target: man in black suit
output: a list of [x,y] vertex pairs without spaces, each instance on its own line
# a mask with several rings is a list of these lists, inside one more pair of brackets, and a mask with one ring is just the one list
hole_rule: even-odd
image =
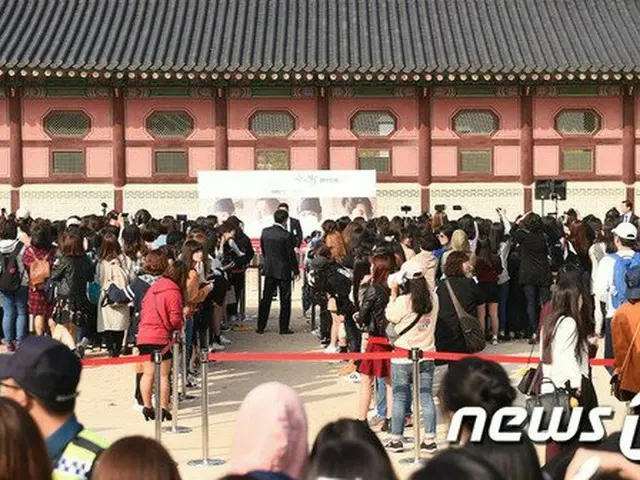
[[299,275],[297,260],[294,248],[294,237],[286,228],[288,217],[287,210],[279,209],[274,214],[274,225],[263,230],[260,241],[262,254],[264,258],[263,270],[265,278],[264,291],[259,307],[257,333],[263,334],[267,324],[274,293],[278,288],[280,295],[280,312],[279,323],[281,335],[293,333],[289,328],[291,313],[291,302],[292,280]]
[[[295,248],[300,248],[303,238],[303,234],[301,226],[299,220],[291,217],[289,217],[285,226],[286,229],[293,235],[294,239],[294,244]],[[287,203],[281,203],[278,208],[278,210],[283,210],[289,213],[289,207]]]
[[626,200],[621,203],[620,213],[621,215],[620,220],[623,222],[627,222],[632,224],[637,227],[638,223],[638,217],[633,213],[634,205],[630,200]]

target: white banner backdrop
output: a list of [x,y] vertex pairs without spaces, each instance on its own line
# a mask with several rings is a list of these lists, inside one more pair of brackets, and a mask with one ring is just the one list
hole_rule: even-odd
[[198,192],[201,215],[215,214],[221,222],[233,214],[244,222],[246,234],[253,238],[259,237],[263,228],[273,224],[273,214],[281,202],[288,203],[291,216],[300,220],[304,234],[309,235],[315,230],[319,230],[322,222],[327,219],[334,219],[346,215],[353,217],[360,216],[370,218],[375,215],[376,203],[376,178],[375,171],[348,170],[328,171],[202,171],[198,172]]

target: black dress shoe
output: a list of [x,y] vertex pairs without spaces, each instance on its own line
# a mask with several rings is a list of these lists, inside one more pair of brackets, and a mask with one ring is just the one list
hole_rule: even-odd
[[258,329],[256,331],[257,334],[264,334],[264,330]]
[[280,335],[290,335],[295,333],[291,330],[284,330],[286,331],[282,331],[281,330]]

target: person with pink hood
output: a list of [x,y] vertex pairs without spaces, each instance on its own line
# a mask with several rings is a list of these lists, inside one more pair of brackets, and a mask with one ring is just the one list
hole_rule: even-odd
[[298,395],[292,388],[277,382],[263,384],[253,389],[245,398],[238,412],[229,471],[230,474],[245,475],[257,480],[299,480],[304,478],[308,461],[307,419],[304,406]]

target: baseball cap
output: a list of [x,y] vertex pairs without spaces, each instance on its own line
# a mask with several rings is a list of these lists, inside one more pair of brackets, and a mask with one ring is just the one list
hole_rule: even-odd
[[406,262],[401,266],[401,271],[404,275],[404,277],[410,280],[419,278],[424,276],[423,271],[420,265],[416,262]]
[[638,233],[637,228],[628,222],[622,222],[617,227],[612,230],[612,233],[623,239],[630,240],[636,240]]
[[30,218],[30,211],[24,208],[20,208],[16,211],[15,215],[17,218],[22,219]]
[[32,336],[23,340],[13,355],[0,355],[0,380],[12,378],[26,391],[47,405],[56,406],[70,401],[78,396],[77,388],[80,380],[81,368],[80,360],[72,353],[70,349],[61,343],[48,337]]

